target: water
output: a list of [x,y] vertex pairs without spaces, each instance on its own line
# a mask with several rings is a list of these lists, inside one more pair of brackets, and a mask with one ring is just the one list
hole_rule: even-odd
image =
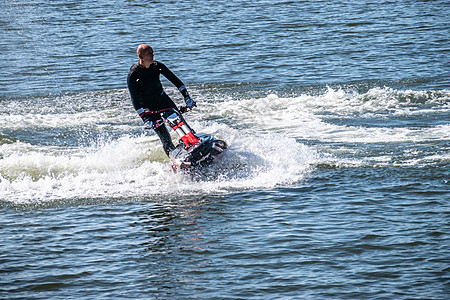
[[[450,82],[448,2],[444,1],[217,1],[213,4],[206,1],[34,1],[1,2],[0,37],[0,298],[11,299],[345,299],[447,299],[450,292],[449,212]],[[141,122],[133,110],[126,89],[126,73],[136,60],[135,47],[143,41],[154,46],[156,58],[165,63],[184,81],[199,106],[185,117],[198,132],[213,133],[231,145],[207,176],[194,177],[172,173],[156,135],[144,135]],[[180,103],[179,92],[165,80],[166,92]]]

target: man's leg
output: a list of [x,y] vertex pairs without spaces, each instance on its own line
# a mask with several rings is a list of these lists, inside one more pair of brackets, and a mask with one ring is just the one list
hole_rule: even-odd
[[174,149],[175,147],[173,143],[172,142],[171,137],[164,123],[162,125],[156,128],[154,128],[155,131],[158,135],[162,143],[164,151],[165,151],[166,155],[169,155],[169,151]]

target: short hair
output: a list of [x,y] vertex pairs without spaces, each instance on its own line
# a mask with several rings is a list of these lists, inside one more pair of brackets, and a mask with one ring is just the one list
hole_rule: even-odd
[[142,52],[147,50],[148,49],[152,49],[153,51],[152,47],[146,44],[140,44],[137,48],[137,53],[139,56]]

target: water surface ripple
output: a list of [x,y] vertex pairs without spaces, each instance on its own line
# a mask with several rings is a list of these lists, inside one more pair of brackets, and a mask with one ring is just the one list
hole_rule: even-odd
[[[0,299],[448,299],[450,282],[449,220],[450,84],[448,1],[286,1],[282,0],[226,1],[72,1],[17,0],[0,2],[0,256]],[[156,134],[144,134],[141,122],[132,107],[126,87],[126,74],[136,59],[135,47],[144,41],[153,45],[157,59],[167,64],[185,83],[199,106],[185,117],[196,132],[209,132],[227,141],[230,146],[221,159],[204,173],[193,176],[172,172]],[[165,80],[166,91],[179,105],[182,101],[178,91]]]

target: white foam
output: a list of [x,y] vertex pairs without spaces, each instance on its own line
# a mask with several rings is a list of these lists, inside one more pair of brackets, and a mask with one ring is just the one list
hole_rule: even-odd
[[361,126],[338,124],[328,121],[328,117],[352,120],[356,118],[375,118],[380,120],[377,125],[382,125],[383,120],[392,116],[408,116],[426,114],[430,111],[434,113],[443,113],[449,111],[450,92],[397,91],[389,88],[374,88],[363,94],[328,88],[326,94],[316,95],[303,95],[292,97],[282,97],[272,94],[260,99],[255,98],[249,99],[233,100],[219,104],[221,108],[215,107],[209,110],[221,110],[220,117],[230,120],[237,127],[245,128],[249,131],[258,132],[275,132],[296,138],[321,141],[367,143],[410,141],[414,142],[437,139],[448,139],[450,132],[447,125],[440,125],[433,127],[405,127]]
[[[186,116],[190,125],[199,132],[211,133],[228,142],[229,148],[207,176],[195,178],[172,172],[159,140],[154,134],[148,136],[131,134],[141,123],[122,91],[108,92],[100,95],[89,93],[57,100],[63,107],[54,107],[54,99],[42,100],[44,107],[18,112],[18,104],[3,102],[0,126],[3,130],[31,132],[36,129],[43,132],[78,128],[78,132],[99,133],[89,136],[89,140],[81,145],[75,141],[66,145],[19,141],[0,144],[0,200],[18,203],[55,201],[69,199],[109,199],[135,197],[144,198],[179,197],[191,195],[224,193],[238,189],[270,188],[302,181],[311,171],[312,166],[323,163],[334,165],[359,166],[366,164],[386,165],[392,162],[392,156],[385,153],[374,153],[367,159],[355,153],[353,158],[351,144],[394,143],[405,142],[418,143],[450,140],[450,124],[430,126],[375,126],[368,124],[356,125],[354,119],[374,118],[381,121],[387,118],[432,114],[448,114],[450,91],[398,91],[387,88],[376,88],[362,94],[356,92],[329,88],[325,93],[316,95],[305,94],[290,96],[279,96],[273,93],[260,98],[235,99],[231,97],[224,100],[212,101],[198,97],[199,106]],[[438,154],[419,158],[413,155],[404,162],[410,164],[426,163],[430,161],[448,161],[448,155]],[[320,145],[315,147],[307,146],[308,142]],[[107,132],[116,132],[113,138]],[[72,104],[76,109],[68,109]],[[342,146],[332,146],[335,142]]]
[[[161,148],[160,142],[154,135],[137,137],[127,136],[95,147],[65,150],[56,148],[39,148],[19,142],[2,146],[3,159],[0,160],[0,199],[17,203],[42,202],[66,199],[91,198],[158,197],[168,195],[180,197],[187,194],[219,193],[238,188],[243,189],[259,187],[264,188],[301,180],[309,168],[314,152],[292,139],[273,136],[263,136],[255,137],[241,136],[232,130],[227,130],[226,126],[214,123],[204,128],[228,141],[230,146],[220,163],[214,166],[212,170],[221,173],[212,177],[202,178],[193,183],[191,176],[183,174],[174,174],[171,170],[167,159]],[[292,156],[287,160],[286,155]],[[272,141],[278,138],[278,142]]]

